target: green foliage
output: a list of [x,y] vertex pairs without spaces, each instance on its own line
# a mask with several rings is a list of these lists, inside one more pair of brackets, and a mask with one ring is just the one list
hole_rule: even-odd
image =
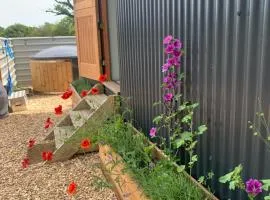
[[209,191],[211,191],[211,189],[208,185],[209,182],[213,179],[214,175],[213,171],[209,171],[211,172],[208,172],[206,176],[203,176],[199,177],[198,182],[208,188]]
[[132,126],[123,122],[122,116],[116,116],[105,124],[99,133],[97,141],[103,144],[109,144],[123,159],[127,167],[124,171],[131,175],[139,184],[150,199],[157,200],[172,200],[176,199],[191,200],[203,199],[203,196],[199,188],[192,184],[181,172],[184,170],[185,166],[180,166],[176,168],[172,161],[166,160],[157,161],[152,159],[152,149],[156,146],[149,144],[146,137],[142,134],[136,134]]
[[155,123],[159,130],[162,128],[166,128],[169,135],[168,145],[164,144],[165,143],[161,144],[161,147],[165,146],[164,150],[169,153],[170,158],[174,158],[173,152],[178,152],[181,148],[187,151],[189,155],[189,160],[186,164],[186,169],[189,169],[190,175],[192,169],[194,165],[198,160],[198,155],[194,154],[198,140],[198,136],[203,134],[207,129],[206,125],[201,125],[195,129],[193,122],[194,109],[196,109],[199,105],[198,103],[190,104],[191,103],[183,100],[181,95],[175,95],[174,100],[176,102],[184,102],[178,106],[176,105],[169,105],[164,104],[167,110],[166,114],[161,114],[157,116],[153,119],[153,123]]
[[50,23],[47,22],[42,25],[38,27],[31,27],[20,24],[15,24],[10,26],[5,29],[1,27],[0,28],[0,36],[3,37],[9,38],[18,37],[33,37],[54,36],[67,36],[74,35],[75,33],[74,22],[75,21],[71,18],[66,17],[54,24]]
[[263,190],[266,190],[264,191],[269,192],[269,194],[263,198],[265,199],[263,200],[270,200],[270,179],[264,179],[266,180],[261,180],[263,184],[263,188],[262,186]]
[[4,28],[0,26],[0,37],[3,37],[4,33],[5,28],[4,30]]
[[261,107],[262,107],[261,104],[260,100],[258,104],[259,108],[259,112],[256,113],[256,118],[254,122],[248,121],[249,127],[249,128],[253,133],[253,135],[257,137],[262,141],[263,141],[267,148],[270,153],[270,128],[269,123],[266,119]]
[[241,175],[243,168],[241,164],[236,167],[235,168],[232,172],[228,173],[223,176],[219,178],[219,182],[224,183],[229,183],[229,188],[230,190],[241,189],[245,189],[245,186],[241,177]]
[[12,25],[8,27],[4,30],[2,34],[4,34],[1,36],[9,38],[14,37],[25,37],[30,35],[31,37],[31,35],[34,30],[34,28],[33,27],[29,27],[22,24],[17,24],[19,23]]
[[64,1],[55,0],[55,3],[53,8],[52,9],[48,9],[46,12],[52,13],[59,16],[59,15],[63,15],[68,17],[72,19],[74,18],[73,9],[74,11],[72,0],[62,0]]
[[81,90],[90,90],[93,86],[94,85],[90,83],[87,79],[81,78],[77,80],[72,82],[72,84],[79,95],[81,95],[79,94],[83,91]]

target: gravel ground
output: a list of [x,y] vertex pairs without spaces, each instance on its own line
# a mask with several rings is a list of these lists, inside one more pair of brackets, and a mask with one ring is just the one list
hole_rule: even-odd
[[[91,200],[109,200],[116,199],[112,191],[108,188],[100,187],[104,182],[104,178],[99,167],[99,159],[97,154],[90,154],[78,156],[68,161],[44,165],[42,164],[30,165],[27,169],[22,169],[21,162],[26,154],[28,139],[35,138],[37,142],[43,138],[45,134],[43,129],[45,118],[50,117],[55,121],[60,120],[54,116],[53,112],[55,107],[61,104],[65,113],[71,108],[71,100],[63,100],[57,96],[48,95],[44,96],[34,96],[29,98],[28,106],[28,110],[11,114],[6,118],[0,121],[0,167],[0,199],[7,200],[11,199],[18,200],[48,200],[76,199]],[[76,195],[72,198],[67,195],[67,187],[72,181],[76,182],[78,186]]]

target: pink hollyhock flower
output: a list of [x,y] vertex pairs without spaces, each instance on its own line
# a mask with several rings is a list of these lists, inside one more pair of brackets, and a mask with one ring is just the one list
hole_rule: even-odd
[[173,58],[168,58],[167,63],[170,65],[178,66],[179,64],[179,57],[171,57]]
[[162,67],[162,72],[167,72],[169,70],[170,66],[168,63],[165,63]]
[[176,57],[180,57],[181,55],[181,51],[177,50],[174,50],[173,55]]
[[254,197],[258,195],[258,194],[262,192],[262,184],[259,180],[255,179],[251,179],[253,178],[249,179],[250,180],[246,181],[246,192],[250,195]]
[[163,41],[163,45],[164,43],[165,45],[170,43],[173,39],[173,36],[169,35],[165,37]]
[[151,138],[155,137],[156,136],[157,128],[153,127],[150,129],[150,130],[149,134]]
[[180,40],[176,39],[175,39],[173,43],[174,48],[179,49],[183,48],[182,47],[182,44]]
[[163,99],[165,103],[170,102],[171,102],[173,98],[173,94],[172,93],[168,93],[164,95]]
[[174,51],[174,46],[172,45],[168,45],[165,49],[165,53],[170,54],[172,54]]

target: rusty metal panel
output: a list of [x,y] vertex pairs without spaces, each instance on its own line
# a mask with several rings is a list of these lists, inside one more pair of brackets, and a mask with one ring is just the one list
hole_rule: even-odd
[[200,139],[198,151],[200,158],[196,172],[197,176],[203,175],[212,170],[215,174],[215,178],[211,183],[216,195],[223,199],[244,199],[243,194],[231,193],[224,186],[219,183],[217,179],[240,163],[244,165],[244,179],[251,177],[258,178],[270,178],[270,154],[263,143],[253,136],[248,127],[247,120],[253,120],[258,109],[257,98],[263,99],[262,107],[266,117],[270,120],[270,69],[269,65],[270,61],[269,51],[270,43],[270,0],[264,0],[136,0],[117,0],[117,12],[120,72],[121,92],[124,96],[132,98],[131,102],[137,127],[141,127],[146,133],[152,125],[152,117],[162,110],[152,108],[152,103],[160,99],[162,95],[160,88],[162,77],[160,67],[164,61],[162,39],[166,35],[171,34],[183,41],[185,53],[183,70],[186,74],[184,92],[186,98],[200,103],[200,108],[196,115],[196,121],[207,124],[209,131]]

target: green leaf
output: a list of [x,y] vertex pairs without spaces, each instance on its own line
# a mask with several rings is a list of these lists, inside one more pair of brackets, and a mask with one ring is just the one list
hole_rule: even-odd
[[182,111],[186,109],[186,105],[180,105],[178,108],[179,111]]
[[265,196],[264,199],[265,200],[270,200],[270,193],[269,196]]
[[193,109],[197,108],[199,105],[199,103],[195,103],[191,105],[190,105]]
[[195,148],[195,147],[198,142],[199,141],[195,141],[191,143],[187,149],[189,151]]
[[174,142],[175,146],[177,149],[185,144],[185,140],[181,139],[176,139]]
[[198,156],[197,155],[193,155],[191,159],[192,162],[197,162],[198,160]]
[[189,132],[186,131],[181,134],[181,139],[185,141],[192,141],[192,134],[193,133]]
[[[236,179],[238,184],[239,180],[237,179],[241,178],[240,175],[242,171],[243,168],[241,164],[237,166],[237,168],[236,166],[232,172],[230,172],[219,178],[219,182],[222,183],[226,183],[232,181],[230,182],[235,182]],[[232,188],[235,183],[231,183],[233,184],[232,186]]]
[[214,175],[214,172],[212,171],[210,171],[207,176],[209,178],[207,179],[212,179]]
[[156,116],[153,120],[153,123],[158,124],[162,121],[163,117],[162,115],[158,115],[160,116]]
[[189,123],[191,121],[192,117],[192,115],[190,114],[185,115],[182,119],[181,122],[185,123]]
[[222,183],[226,183],[230,181],[231,181],[232,177],[234,173],[233,171],[229,173],[228,173],[223,176],[219,178],[219,182]]
[[197,134],[200,135],[204,133],[207,129],[207,126],[206,125],[202,125],[198,127],[198,130]]
[[177,96],[176,94],[174,98],[177,100],[181,98],[182,96],[182,94],[177,94]]
[[179,165],[181,166],[177,166],[177,172],[180,173],[184,171],[185,169],[185,165]]
[[154,102],[153,107],[157,106],[162,104],[161,101],[157,101],[159,102]]
[[231,190],[235,190],[236,186],[237,181],[236,183],[236,181],[231,181],[229,184],[229,189]]
[[262,188],[264,188],[262,189],[266,191],[270,190],[270,179],[264,179],[266,180],[261,180],[263,184]]
[[205,182],[205,178],[206,177],[203,176],[199,177],[198,181],[201,185],[202,184]]

